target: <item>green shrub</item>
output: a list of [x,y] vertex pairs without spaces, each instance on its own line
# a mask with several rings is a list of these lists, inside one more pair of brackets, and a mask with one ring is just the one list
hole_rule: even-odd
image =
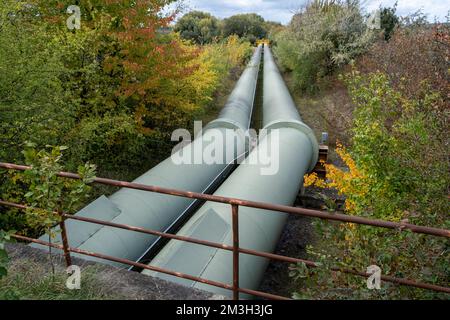
[[332,73],[336,68],[349,62],[361,53],[365,52],[374,39],[374,32],[368,29],[360,10],[359,1],[329,1],[315,0],[308,3],[304,9],[293,17],[287,29],[275,35],[276,47],[275,52],[282,66],[287,69],[293,71],[294,79],[298,88],[305,91],[314,90],[321,78]]
[[[102,1],[81,1],[83,20],[81,30],[67,30],[65,22],[67,15],[65,11],[70,1],[36,0],[31,7],[27,1],[3,0],[0,11],[0,162],[23,163],[22,150],[26,142],[34,143],[39,150],[48,145],[64,145],[70,147],[65,155],[65,170],[75,172],[79,164],[88,161],[98,164],[100,175],[123,180],[132,180],[171,154],[173,144],[170,140],[172,131],[179,128],[191,128],[194,121],[206,113],[218,89],[233,69],[242,65],[252,50],[250,44],[234,37],[204,47],[195,45],[181,39],[177,34],[156,32],[169,23],[170,18],[164,17],[158,12],[135,9],[130,1],[122,0],[107,4]],[[18,179],[16,173],[1,170],[0,179],[0,198],[22,203],[29,185]],[[36,237],[36,229],[28,227],[26,219],[14,209],[0,207],[0,229],[15,229]],[[96,187],[93,197],[111,192],[114,188]],[[147,3],[155,10],[161,7],[152,4],[161,4],[165,1],[151,0]],[[129,23],[122,23],[123,17],[137,19]],[[136,26],[147,25],[147,30]]]
[[6,242],[12,242],[13,240],[11,237],[11,235],[16,232],[13,230],[6,232],[5,231],[0,229],[0,280],[4,277],[8,275],[8,271],[9,257],[5,247]]
[[259,15],[252,13],[247,14],[238,14],[230,17],[223,20],[222,34],[224,38],[235,35],[247,40],[252,43],[255,43],[257,39],[261,39],[266,37],[267,33],[266,24],[264,18]]
[[398,16],[396,14],[397,7],[397,3],[395,3],[393,7],[388,7],[380,8],[380,20],[381,28],[384,32],[384,38],[387,42],[388,41],[390,40],[397,27],[399,26],[400,20]]
[[95,166],[88,163],[78,166],[76,172],[83,178],[77,181],[59,177],[57,173],[64,170],[63,152],[67,147],[57,147],[49,146],[37,151],[34,143],[27,143],[23,153],[26,165],[32,167],[22,172],[12,170],[3,175],[4,183],[3,187],[6,192],[1,195],[4,200],[29,205],[26,213],[17,209],[12,209],[0,215],[0,229],[9,230],[14,228],[22,233],[29,234],[35,237],[39,236],[42,231],[49,232],[50,228],[60,221],[60,216],[55,212],[75,213],[86,200],[91,189],[89,185],[95,177]]
[[[381,73],[366,75],[352,73],[345,78],[355,105],[352,146],[348,148],[350,153],[340,153],[350,169],[344,171],[332,165],[327,166],[327,182],[315,182],[316,185],[325,184],[336,189],[347,197],[346,204],[347,214],[434,227],[449,229],[450,223],[448,213],[450,209],[447,192],[450,185],[448,150],[449,141],[438,115],[434,110],[442,101],[440,94],[426,87],[417,98],[410,98],[393,88],[387,76]],[[326,267],[335,266],[363,271],[372,264],[381,267],[382,274],[440,285],[447,286],[450,272],[448,239],[403,231],[385,229],[346,223],[338,224],[329,222],[315,221],[319,234],[326,247],[320,246],[309,249],[310,254]],[[424,299],[433,298],[445,298],[444,294],[405,286],[383,283],[381,291],[366,289],[365,279],[338,272],[332,272],[319,268],[309,271],[308,288],[302,289],[304,296],[328,298]],[[331,289],[320,293],[313,282]],[[294,273],[304,274],[304,268],[295,268]],[[344,292],[335,288],[347,288]],[[447,140],[442,144],[443,134]]]
[[145,149],[145,139],[144,134],[138,131],[135,119],[131,116],[124,114],[113,115],[107,114],[102,117],[89,117],[82,120],[73,130],[69,135],[70,137],[68,142],[73,146],[69,151],[71,161],[81,162],[90,161],[95,161],[104,169],[126,164],[128,166],[138,165],[141,162],[140,157]]
[[49,274],[47,265],[35,261],[31,259],[23,258],[16,259],[10,263],[10,271],[7,276],[0,280],[0,300],[52,300],[56,301],[65,300],[103,300],[126,299],[129,297],[117,292],[115,285],[104,280],[101,275],[102,270],[95,266],[88,266],[82,269],[81,274],[82,278],[81,288],[78,290],[70,290],[66,286],[68,276],[66,271],[62,268],[58,268],[54,274]]
[[397,29],[391,37],[389,43],[383,40],[375,43],[371,48],[369,52],[358,59],[356,65],[361,72],[366,73],[381,71],[388,76],[392,84],[399,90],[411,97],[415,96],[422,91],[423,86],[425,81],[435,90],[440,91],[443,97],[448,99],[449,63],[448,59],[450,52],[450,47],[449,43],[450,35],[450,23],[439,24],[432,26],[423,23],[421,15],[409,18],[402,19],[402,27]]

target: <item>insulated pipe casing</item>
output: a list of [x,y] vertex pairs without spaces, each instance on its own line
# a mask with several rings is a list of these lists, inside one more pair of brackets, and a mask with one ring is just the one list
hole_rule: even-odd
[[313,148],[312,156],[310,162],[309,171],[312,171],[317,163],[319,154],[319,146],[314,133],[302,120],[295,103],[279,71],[269,47],[265,44],[264,49],[264,91],[263,100],[263,123],[264,129],[268,130],[286,127],[294,127],[306,134],[309,138]]
[[[261,138],[258,146],[250,154],[244,163],[240,165],[215,193],[216,195],[283,205],[292,205],[297,197],[304,174],[314,166],[316,157],[314,153],[318,152],[318,144],[311,130],[302,122],[295,105],[277,69],[269,49],[265,48],[264,81],[264,123],[267,134]],[[155,258],[151,261],[150,265],[200,277],[206,279],[231,284],[233,283],[232,252],[198,245],[190,243],[171,240]],[[287,214],[240,206],[239,211],[239,229],[240,247],[265,252],[273,252],[286,222]],[[232,233],[231,206],[207,201],[177,234],[194,238],[232,245]],[[268,259],[244,254],[240,254],[240,288],[258,289],[268,263]],[[161,273],[144,270],[143,273],[193,287],[229,296],[231,291],[205,284],[175,277]],[[267,158],[271,159],[271,164],[277,170],[268,170]]]
[[[252,152],[246,162],[240,165],[221,187],[216,191],[215,195],[286,205],[291,205],[296,197],[304,174],[308,169],[311,154],[313,150],[308,137],[302,132],[294,128],[283,128],[278,131],[280,146],[279,151],[273,152],[270,140],[274,138],[275,132],[269,133]],[[155,258],[151,261],[150,265],[188,274],[211,280],[233,284],[232,252],[189,243],[171,240]],[[287,219],[288,214],[240,206],[239,211],[239,229],[240,247],[265,252],[273,252],[275,248]],[[231,206],[223,203],[207,202],[177,234],[184,236],[226,244],[232,246],[232,231]],[[257,289],[261,281],[269,261],[264,258],[244,254],[240,254],[240,286],[244,288]],[[201,283],[160,273],[144,270],[143,273],[188,286],[209,291],[230,297],[230,291]],[[261,170],[268,167],[258,160],[265,154],[270,154],[274,157],[279,156],[279,169],[274,175],[263,175]]]
[[262,50],[261,44],[256,50],[255,53],[248,64],[242,75],[238,81],[235,88],[229,97],[227,102],[220,114],[218,118],[207,125],[206,129],[210,128],[221,127],[240,129],[245,132],[249,129],[256,91],[256,86],[259,72]]
[[[192,160],[198,159],[202,160],[204,152],[217,136],[234,137],[226,140],[217,152],[223,155],[223,161],[211,164],[199,163],[175,164],[172,157],[167,159],[132,182],[142,184],[203,193],[229,164],[228,155],[239,156],[245,152],[246,136],[235,136],[234,129],[241,128],[246,130],[249,126],[253,104],[254,94],[256,87],[262,50],[259,46],[254,54],[252,59],[233,91],[228,102],[216,121],[204,130],[202,135],[176,153],[180,158],[182,154],[192,154]],[[132,189],[122,188],[108,198],[103,196],[96,200],[78,213],[77,215],[155,230],[164,231],[193,203],[192,199],[172,196]],[[156,236],[109,227],[90,224],[78,221],[71,220],[66,222],[69,241],[71,247],[136,261],[157,240]],[[120,264],[99,259],[79,255],[82,258],[120,266]],[[31,246],[47,249],[49,248],[34,244]],[[60,236],[58,232],[56,241],[60,241]],[[41,239],[45,240],[49,236],[45,235]]]

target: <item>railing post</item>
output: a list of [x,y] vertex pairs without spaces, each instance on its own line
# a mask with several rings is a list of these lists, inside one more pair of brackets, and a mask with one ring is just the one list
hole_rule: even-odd
[[66,262],[66,266],[69,267],[72,265],[71,257],[70,253],[68,240],[66,227],[65,225],[65,221],[66,219],[63,214],[60,213],[61,220],[59,224],[61,231],[62,244],[63,244],[64,257]]
[[233,240],[233,300],[239,300],[239,228],[238,224],[239,218],[238,216],[239,206],[235,204],[232,204],[232,228],[233,234],[232,232]]

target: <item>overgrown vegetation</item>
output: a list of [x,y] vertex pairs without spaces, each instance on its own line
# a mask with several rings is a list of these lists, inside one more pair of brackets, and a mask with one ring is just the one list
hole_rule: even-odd
[[[430,25],[420,12],[404,18],[396,17],[394,8],[381,8],[381,25],[385,30],[381,33],[366,29],[358,2],[312,1],[302,12],[295,16],[287,29],[275,34],[277,58],[293,75],[292,81],[297,92],[316,90],[317,95],[309,95],[311,101],[317,101],[325,90],[335,90],[343,86],[348,90],[348,99],[334,99],[332,110],[323,116],[328,123],[341,122],[331,137],[344,140],[347,146],[337,143],[336,151],[341,160],[326,166],[328,172],[324,181],[313,174],[305,178],[305,185],[336,190],[346,197],[345,213],[352,215],[445,228],[450,228],[448,194],[450,188],[448,149],[449,62],[450,36],[448,24]],[[299,284],[300,290],[293,296],[297,298],[346,299],[350,298],[365,299],[445,298],[444,294],[386,283],[382,283],[382,290],[367,290],[365,279],[342,273],[329,271],[330,266],[365,271],[369,265],[378,265],[384,274],[447,286],[450,273],[448,241],[437,237],[414,234],[406,231],[392,230],[356,225],[316,221],[320,241],[308,248],[310,258],[321,263],[321,268],[309,269],[303,265],[293,266],[291,275]],[[338,81],[336,75],[338,71],[344,74]],[[349,28],[335,28],[335,23]],[[307,21],[320,21],[315,26]],[[310,109],[318,104],[310,102]]]
[[[44,233],[48,234],[48,243],[53,243],[57,233],[62,230],[53,228],[62,221],[62,213],[71,214],[76,212],[88,199],[91,189],[89,185],[95,179],[95,166],[87,163],[78,167],[77,172],[81,179],[73,180],[59,177],[58,173],[64,170],[62,158],[63,152],[68,147],[54,147],[50,146],[37,152],[34,144],[28,142],[23,152],[25,159],[25,163],[31,167],[23,172],[11,171],[4,176],[8,180],[7,191],[10,197],[17,203],[27,203],[27,208],[24,213],[21,209],[13,208],[1,214],[0,245],[0,278],[6,275],[9,259],[4,246],[6,241],[11,241],[11,234],[16,233],[10,229],[20,227],[17,232],[36,238]],[[52,269],[52,273],[55,273],[55,266],[53,262],[52,247],[49,245],[49,259]]]
[[[34,144],[39,151],[47,145],[69,147],[65,152],[65,170],[76,172],[79,164],[88,162],[97,164],[99,175],[131,180],[169,155],[172,148],[170,141],[171,132],[178,128],[191,128],[194,120],[207,116],[217,92],[233,70],[242,68],[252,51],[251,44],[234,36],[206,46],[198,46],[181,39],[177,33],[165,32],[178,11],[163,15],[162,8],[174,0],[151,0],[139,1],[137,7],[127,0],[109,2],[99,1],[78,1],[82,13],[80,30],[69,30],[65,23],[69,15],[65,12],[72,1],[26,1],[4,0],[0,9],[0,157],[3,162],[24,163],[22,151],[26,143]],[[0,179],[0,194],[2,199],[21,203],[27,201],[26,194],[32,185],[9,175],[3,169]],[[13,229],[36,235],[37,229],[30,226],[12,210],[1,207],[0,229]],[[105,191],[99,188],[94,195]]]
[[[25,174],[3,171],[0,177],[0,199],[31,205],[26,215],[17,213],[16,209],[0,208],[0,298],[13,299],[93,299],[111,297],[95,290],[96,280],[88,281],[87,291],[67,292],[63,287],[65,274],[33,279],[30,271],[6,272],[9,260],[4,247],[14,230],[36,237],[57,223],[60,217],[53,212],[74,212],[87,202],[86,195],[94,174],[92,163],[97,163],[99,175],[113,175],[130,180],[167,156],[171,148],[170,135],[175,128],[191,128],[193,119],[208,117],[214,100],[229,76],[243,65],[251,54],[251,44],[269,34],[279,62],[288,74],[294,92],[311,108],[326,108],[322,116],[338,143],[335,151],[343,165],[329,164],[325,181],[312,174],[305,178],[305,185],[336,190],[346,197],[346,214],[450,229],[448,191],[450,187],[448,149],[450,24],[430,25],[420,12],[405,18],[396,16],[396,7],[380,9],[380,31],[370,28],[357,0],[312,0],[284,27],[267,21],[255,14],[236,15],[223,21],[203,12],[191,12],[180,19],[172,33],[170,25],[177,12],[164,15],[162,9],[173,0],[114,1],[78,0],[83,12],[80,30],[69,30],[66,25],[68,0],[3,0],[0,12],[0,161],[33,165]],[[291,274],[300,289],[293,297],[335,299],[358,298],[396,299],[413,298],[446,298],[434,292],[383,283],[382,290],[367,290],[364,279],[329,270],[330,266],[365,271],[369,265],[378,265],[384,274],[448,286],[450,273],[448,240],[403,231],[318,221],[314,223],[322,240],[308,249],[311,258],[321,263],[319,268],[309,269],[302,265],[293,266]],[[62,168],[80,173],[84,181],[68,181],[55,176]],[[325,196],[330,212],[335,209],[332,200]],[[320,97],[331,90],[328,101]],[[308,115],[318,110],[304,110]]]
[[397,6],[397,2],[396,2],[393,7],[380,7],[380,26],[381,28],[384,32],[384,38],[387,42],[388,41],[390,40],[394,32],[399,25],[400,21],[399,17],[396,14]]
[[8,253],[5,247],[6,242],[7,243],[12,242],[12,240],[11,235],[15,233],[15,230],[10,230],[7,232],[3,230],[0,230],[0,279],[8,275],[8,270],[9,258]]
[[449,41],[450,27],[449,22],[430,26],[423,15],[419,13],[400,19],[401,23],[392,35],[388,42],[380,40],[376,42],[367,53],[357,59],[356,68],[365,74],[379,70],[387,75],[392,85],[406,94],[410,97],[420,95],[427,85],[432,89],[440,92],[444,99],[448,99],[449,64],[448,59],[450,54]]
[[113,284],[98,279],[96,268],[89,266],[83,269],[82,274],[83,284],[79,290],[70,290],[66,287],[67,273],[63,270],[58,269],[55,274],[49,274],[43,264],[32,261],[28,259],[20,259],[11,264],[9,275],[0,280],[0,300],[103,300],[126,299],[123,295],[117,294],[113,287]]
[[223,21],[223,36],[227,37],[231,35],[236,35],[242,38],[244,38],[253,43],[255,43],[257,39],[262,39],[266,37],[268,30],[267,26],[265,24],[265,20],[260,16],[256,14],[238,14],[228,18]]
[[275,52],[282,67],[288,71],[292,71],[297,89],[310,92],[316,90],[322,79],[331,74],[339,67],[349,62],[361,53],[365,52],[374,39],[374,32],[367,27],[364,17],[361,12],[359,1],[355,0],[349,1],[329,1],[315,0],[308,3],[303,10],[295,15],[286,29],[275,34],[276,47]]
[[[324,188],[334,188],[346,196],[346,213],[390,221],[405,222],[448,229],[450,225],[448,214],[450,207],[446,196],[450,180],[447,173],[450,168],[447,157],[447,151],[442,151],[441,138],[444,127],[440,129],[432,111],[443,99],[436,92],[425,93],[421,99],[409,99],[392,88],[386,76],[380,73],[364,76],[351,74],[347,80],[356,106],[351,150],[351,154],[342,147],[337,149],[349,170],[343,170],[327,164],[327,180],[323,181],[314,176],[307,177],[305,185],[314,185]],[[348,269],[364,270],[371,265],[378,265],[385,274],[412,279],[424,282],[444,285],[448,282],[449,264],[448,240],[396,230],[387,230],[350,224],[336,224],[324,222],[316,222],[323,240],[329,244],[327,248],[310,249],[311,253],[328,266],[332,264]],[[313,271],[308,274],[318,282],[332,288],[346,286],[352,298],[430,298],[445,297],[434,292],[384,284],[382,291],[372,292],[364,288],[364,281],[344,274],[336,274],[331,278],[323,271]],[[322,297],[340,298],[333,289]]]

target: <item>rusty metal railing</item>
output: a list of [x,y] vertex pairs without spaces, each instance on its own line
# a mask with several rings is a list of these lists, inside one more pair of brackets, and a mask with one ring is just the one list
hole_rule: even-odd
[[[342,214],[332,214],[319,211],[292,207],[203,194],[145,185],[103,178],[95,178],[94,183],[140,190],[182,197],[229,204],[231,206],[233,242],[232,246],[142,228],[84,217],[80,217],[64,213],[58,213],[61,217],[60,227],[62,234],[62,246],[20,235],[12,235],[16,239],[53,247],[63,250],[66,264],[71,265],[71,252],[129,265],[199,282],[233,291],[233,299],[238,300],[240,292],[268,299],[289,299],[280,296],[239,287],[239,254],[247,254],[290,263],[303,263],[309,267],[318,267],[316,263],[312,261],[283,256],[275,254],[240,248],[239,241],[239,206],[249,207],[272,211],[276,211],[343,222],[353,223],[399,230],[409,230],[413,232],[448,238],[450,238],[450,230],[415,225],[407,223],[401,223],[350,216]],[[233,252],[233,284],[231,285],[197,277],[124,259],[119,258],[69,247],[67,231],[64,224],[66,219],[71,219],[96,224],[173,239],[216,248]],[[450,294],[450,288],[406,279],[382,275],[381,280],[397,284],[448,293]],[[370,274],[354,270],[338,268],[331,268],[332,271],[338,271],[367,278]],[[7,163],[0,163],[0,168],[23,171],[31,167]],[[0,205],[12,207],[24,210],[28,208],[26,205],[0,200]],[[80,179],[79,175],[67,172],[60,172],[57,176],[73,179]]]

